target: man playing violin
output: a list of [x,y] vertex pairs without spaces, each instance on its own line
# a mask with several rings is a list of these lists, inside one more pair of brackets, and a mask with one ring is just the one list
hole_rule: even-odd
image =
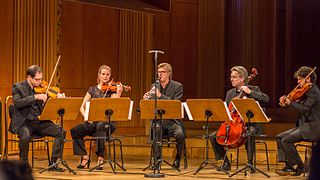
[[[167,100],[181,100],[183,93],[183,85],[176,81],[172,80],[173,71],[171,65],[167,63],[162,63],[158,65],[158,76],[159,82],[152,84],[151,90],[144,95],[143,99],[154,99],[156,95],[158,99]],[[177,143],[176,147],[177,151],[175,159],[172,165],[179,169],[180,167],[180,162],[183,148],[185,141],[185,130],[183,125],[180,121],[172,119],[173,120],[164,120],[162,124],[162,133],[163,137],[174,137]],[[157,147],[155,154],[159,159],[159,150]],[[156,164],[156,169],[160,169],[159,164]],[[157,88],[157,90],[154,89]]]
[[[14,134],[18,134],[19,138],[20,159],[24,161],[28,162],[28,158],[29,142],[31,138],[38,137],[36,138],[47,136],[55,137],[54,146],[53,144],[51,163],[55,163],[62,155],[62,149],[64,144],[64,140],[67,132],[60,127],[49,120],[39,120],[38,117],[42,112],[44,103],[46,102],[48,98],[47,94],[35,94],[34,88],[40,86],[43,77],[41,68],[37,65],[31,65],[27,70],[27,76],[26,80],[14,84],[12,90],[13,101],[14,105],[11,107],[10,112],[12,119],[10,125],[9,131]],[[57,171],[64,171],[63,169],[57,166],[55,166],[48,170]]]
[[304,169],[304,165],[295,147],[295,142],[306,141],[315,141],[320,138],[320,92],[318,86],[315,84],[317,77],[315,72],[312,72],[313,69],[309,67],[305,66],[301,67],[295,72],[294,77],[297,78],[298,87],[305,87],[304,84],[310,84],[311,86],[306,90],[301,99],[297,100],[291,99],[289,97],[285,96],[280,97],[279,101],[281,106],[288,107],[296,111],[298,115],[296,123],[296,127],[281,133],[276,136],[277,141],[278,153],[278,162],[285,162],[285,167],[280,170],[276,170],[277,174],[282,176],[289,175],[298,176],[302,173]]
[[[86,120],[82,123],[77,125],[71,129],[71,134],[73,141],[73,148],[74,154],[82,156],[82,160],[77,167],[78,169],[82,169],[86,166],[89,167],[90,160],[87,154],[84,142],[84,136],[101,137],[105,137],[110,135],[108,131],[109,125],[112,133],[117,129],[113,123],[109,124],[109,123],[105,121],[95,122],[90,122]],[[83,116],[85,116],[85,112],[86,102],[88,102],[93,98],[120,98],[123,90],[123,87],[120,85],[116,87],[116,91],[112,91],[109,89],[111,81],[111,68],[106,65],[101,65],[98,71],[97,83],[99,84],[89,87],[89,88],[83,100],[82,107],[81,105],[80,111]],[[97,146],[96,153],[98,157],[97,165],[102,164],[104,160],[105,144],[106,139],[101,138],[97,140]],[[101,166],[95,169],[101,170],[104,168]]]
[[[262,92],[258,86],[245,85],[245,82],[248,77],[248,73],[246,69],[242,66],[235,66],[231,68],[231,72],[230,79],[231,83],[234,88],[227,91],[225,101],[228,106],[232,99],[238,97],[241,91],[245,94],[243,98],[253,98],[259,102],[260,104],[265,105],[269,103],[269,96]],[[231,170],[231,166],[229,161],[226,155],[226,151],[223,145],[218,144],[216,139],[216,135],[217,131],[208,136],[212,145],[216,160],[224,160],[222,165],[220,168],[226,171]],[[248,136],[246,143],[247,154],[249,163],[253,164],[252,163],[253,159],[253,154],[255,147],[254,136]],[[249,130],[247,126],[247,135],[250,134],[250,135],[261,134],[263,130],[261,125],[250,123],[254,126],[250,126]],[[251,146],[249,149],[247,141],[250,141]]]

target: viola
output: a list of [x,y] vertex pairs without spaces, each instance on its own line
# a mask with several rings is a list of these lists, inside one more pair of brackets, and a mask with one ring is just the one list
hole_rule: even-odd
[[[216,140],[218,144],[226,146],[230,149],[236,148],[242,146],[244,143],[246,139],[245,138],[246,130],[245,126],[245,122],[238,113],[235,108],[234,108],[232,103],[230,103],[228,107],[231,116],[231,120],[226,121],[222,123],[218,130],[216,134]],[[256,69],[257,68],[252,68],[252,74],[246,79],[245,84],[246,86],[258,73]],[[243,94],[243,90],[241,90],[239,94],[236,98],[242,98],[244,93]]]
[[59,93],[61,92],[59,88],[57,87],[49,87],[49,90],[48,87],[48,82],[44,81],[42,81],[40,85],[41,86],[34,87],[34,90],[36,94],[45,94],[47,93],[49,97],[53,98],[57,98],[58,94]]
[[[301,83],[300,83],[285,97],[287,98],[292,102],[294,102],[301,101],[304,94],[314,85],[310,82],[305,82],[306,78],[310,77],[310,76],[316,69],[316,67],[314,67],[312,71],[305,77],[302,79]],[[283,107],[284,107],[287,105],[283,102],[279,102],[279,105]]]
[[112,81],[110,83],[104,84],[101,86],[101,90],[104,92],[108,91],[112,92],[116,92],[117,90],[117,86],[122,86],[124,91],[129,91],[131,90],[131,86],[125,85],[120,82],[116,82]]

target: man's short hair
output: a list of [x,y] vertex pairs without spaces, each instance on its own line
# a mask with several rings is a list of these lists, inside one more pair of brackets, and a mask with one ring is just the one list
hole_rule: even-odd
[[245,67],[241,66],[235,66],[231,68],[231,71],[235,71],[239,73],[241,77],[244,77],[245,81],[248,77],[248,73]]
[[172,77],[173,73],[172,66],[168,63],[162,63],[158,65],[158,69],[161,68],[166,69],[170,75],[170,79]]
[[[294,74],[294,78],[296,78],[300,77],[305,78],[313,69],[309,67],[305,66],[303,66],[299,68]],[[314,72],[310,75],[310,79],[312,83],[315,83],[317,79],[317,76],[315,72]]]
[[30,65],[32,66],[28,67],[27,72],[26,70],[27,74],[27,76],[30,75],[33,79],[37,73],[42,73],[42,69],[37,65]]

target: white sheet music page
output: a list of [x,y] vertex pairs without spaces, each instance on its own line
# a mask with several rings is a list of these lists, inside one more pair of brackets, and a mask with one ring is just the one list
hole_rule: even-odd
[[90,102],[86,102],[85,106],[84,119],[86,122],[88,119],[90,106]]
[[130,101],[130,107],[128,115],[128,120],[131,120],[132,118],[132,113],[133,105],[133,101]]
[[183,102],[182,105],[184,108],[186,112],[189,119],[189,120],[193,120],[193,117],[188,106],[186,102]]

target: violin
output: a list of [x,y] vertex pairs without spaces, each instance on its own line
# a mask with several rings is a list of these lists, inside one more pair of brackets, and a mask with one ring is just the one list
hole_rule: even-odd
[[104,92],[108,91],[112,92],[116,92],[117,90],[117,86],[122,86],[124,91],[129,91],[131,90],[131,86],[125,85],[124,86],[121,82],[117,82],[111,81],[110,83],[104,84],[101,86],[101,90]]
[[36,94],[45,94],[47,93],[49,97],[53,98],[57,98],[58,94],[61,92],[59,88],[57,87],[50,87],[48,90],[48,82],[44,81],[42,81],[40,85],[41,86],[34,87],[34,90]]
[[[244,121],[233,106],[231,102],[228,107],[231,116],[231,120],[226,121],[220,125],[220,126],[216,134],[216,140],[218,144],[226,146],[230,149],[237,148],[244,144],[245,140],[245,136],[246,132],[245,123]],[[252,68],[252,74],[246,79],[245,84],[246,86],[258,73],[256,68]],[[241,98],[244,94],[243,90],[241,90],[239,94],[236,98]]]
[[[302,101],[301,100],[302,98],[307,91],[311,88],[312,88],[313,84],[310,82],[306,83],[305,80],[315,71],[316,67],[314,67],[312,71],[305,77],[303,79],[289,94],[284,97],[288,99],[292,102]],[[288,105],[284,102],[279,102],[279,105],[283,107],[287,106]]]

